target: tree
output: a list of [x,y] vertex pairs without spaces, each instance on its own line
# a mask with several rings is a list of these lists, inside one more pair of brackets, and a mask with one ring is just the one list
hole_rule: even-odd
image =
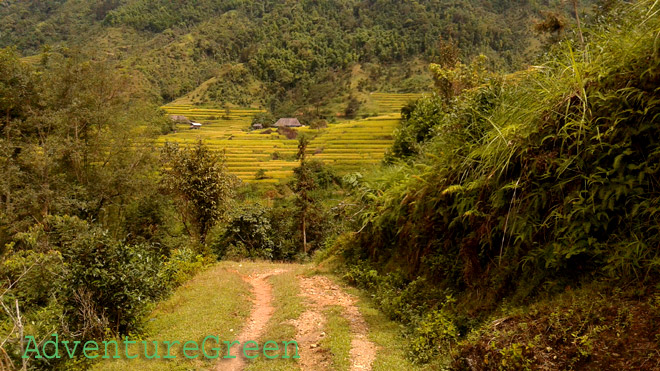
[[32,223],[41,221],[46,215],[74,215],[86,220],[116,226],[122,217],[126,205],[152,192],[156,185],[148,175],[157,163],[151,152],[154,124],[163,121],[163,113],[154,105],[145,103],[142,96],[133,89],[128,76],[118,73],[110,61],[81,61],[81,56],[68,57],[54,52],[38,68],[20,61],[12,50],[0,51],[0,175],[0,213],[5,215],[9,234],[25,231]]
[[483,55],[479,55],[472,60],[469,65],[465,65],[460,62],[456,62],[454,66],[444,66],[432,63],[429,67],[436,88],[440,96],[444,99],[447,104],[455,97],[459,95],[464,91],[475,87],[485,82],[494,75],[486,69],[487,57]]
[[173,197],[185,229],[191,237],[196,237],[201,244],[205,243],[208,232],[226,213],[233,198],[235,187],[238,181],[236,177],[227,173],[225,168],[224,157],[212,151],[200,141],[194,147],[186,148],[181,148],[176,144],[166,143],[162,151],[163,176],[161,182],[163,189]]
[[225,231],[219,242],[214,248],[220,257],[224,255],[228,247],[232,245],[244,247],[249,257],[254,258],[261,258],[272,259],[275,245],[271,237],[273,233],[269,216],[268,209],[258,204],[252,205],[248,204],[234,211]]
[[534,24],[534,29],[539,35],[546,34],[550,36],[549,40],[551,44],[552,43],[558,42],[562,35],[566,26],[566,21],[563,16],[564,15],[554,12],[546,11],[541,13],[544,17],[544,19],[538,23]]
[[355,118],[359,109],[360,109],[361,103],[358,99],[358,98],[352,95],[349,98],[349,100],[344,113],[347,118]]
[[307,232],[307,221],[310,210],[313,206],[314,200],[311,193],[316,187],[311,170],[306,160],[306,150],[309,143],[309,137],[305,135],[300,135],[298,142],[298,150],[297,157],[300,162],[300,166],[294,170],[295,182],[294,189],[297,195],[296,204],[298,208],[300,219],[300,225],[303,243],[303,250],[306,254],[308,251],[306,230]]
[[275,119],[274,115],[269,112],[261,112],[256,114],[255,114],[252,120],[252,125],[259,124],[266,128],[270,127],[275,123]]

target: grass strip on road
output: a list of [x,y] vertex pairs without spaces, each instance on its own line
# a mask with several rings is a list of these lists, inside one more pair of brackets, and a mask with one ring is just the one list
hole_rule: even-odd
[[[296,328],[292,322],[296,319],[303,313],[304,309],[302,298],[298,295],[300,290],[297,282],[296,275],[301,273],[306,267],[302,265],[289,265],[290,269],[288,272],[273,276],[269,280],[273,287],[273,304],[275,311],[266,329],[263,340],[273,340],[278,342],[291,340],[295,340],[296,334]],[[281,359],[281,358],[269,360],[264,357],[258,357],[248,364],[247,370],[252,371],[261,371],[298,370],[299,368],[295,360],[291,358],[287,359]],[[271,264],[276,269],[279,266]],[[280,351],[281,356],[284,351]]]

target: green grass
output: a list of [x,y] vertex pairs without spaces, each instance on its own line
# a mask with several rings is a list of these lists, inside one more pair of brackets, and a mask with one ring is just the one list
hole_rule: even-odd
[[[201,273],[175,291],[170,298],[158,304],[146,320],[146,334],[140,338],[132,337],[132,340],[162,341],[169,340],[196,340],[199,344],[206,335],[216,335],[222,340],[233,339],[239,334],[250,311],[250,288],[235,271],[245,275],[280,268],[289,271],[268,278],[273,288],[273,303],[275,310],[259,343],[269,340],[279,341],[296,340],[296,330],[293,321],[299,317],[305,309],[299,290],[296,274],[314,274],[308,266],[293,264],[276,264],[265,262],[222,262]],[[373,370],[422,369],[411,364],[406,358],[406,346],[398,325],[384,317],[373,305],[368,297],[359,290],[341,285],[348,292],[359,297],[358,306],[370,329],[369,337],[382,351],[378,351]],[[320,345],[330,352],[333,370],[346,370],[350,368],[350,354],[351,339],[349,323],[342,315],[342,307],[334,306],[326,310],[327,322],[325,327],[326,335]],[[175,360],[149,360],[142,358],[130,360],[107,360],[94,365],[93,370],[182,370],[211,368],[218,360],[190,360],[183,358],[180,346],[174,346],[172,354],[178,354]],[[268,359],[260,357],[248,362],[247,370],[253,371],[268,370],[298,370],[299,366],[294,359]],[[159,354],[164,355],[164,349],[159,349]],[[338,277],[332,277],[336,282]]]
[[[238,275],[227,270],[229,263],[219,263],[198,275],[177,289],[170,298],[158,304],[146,321],[146,334],[139,339],[132,340],[162,341],[175,340],[181,341],[194,340],[200,344],[206,335],[216,335],[222,340],[233,339],[241,330],[250,310],[250,287]],[[142,358],[129,360],[123,359],[100,362],[94,366],[92,370],[185,370],[211,367],[215,361],[202,358],[190,360],[184,358],[180,346],[174,345],[171,352],[178,357],[172,360],[149,360]],[[165,355],[164,349],[158,349],[161,356]]]
[[[377,371],[408,370],[432,370],[441,369],[441,360],[435,361],[425,365],[414,365],[407,356],[409,343],[403,336],[401,325],[386,317],[382,312],[377,309],[374,302],[366,292],[347,285],[338,277],[330,272],[336,261],[332,259],[319,265],[317,273],[326,275],[348,293],[358,298],[356,305],[364,318],[369,328],[369,338],[377,347],[376,358],[372,366],[372,370]],[[345,344],[337,344],[338,340],[328,340],[333,343],[336,353],[340,355]],[[339,334],[332,336],[344,337],[341,322],[337,321],[335,332]],[[333,356],[333,362],[339,362],[338,356]],[[347,341],[350,349],[350,337]]]
[[332,306],[326,310],[325,314],[327,319],[325,329],[326,335],[321,342],[321,346],[329,351],[331,355],[332,368],[335,370],[350,370],[350,356],[351,342],[350,325],[346,318],[342,316],[343,310],[342,306]]

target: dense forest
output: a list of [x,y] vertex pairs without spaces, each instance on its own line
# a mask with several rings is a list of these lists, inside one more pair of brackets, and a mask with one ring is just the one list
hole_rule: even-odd
[[[69,340],[112,339],[142,333],[148,311],[186,281],[219,260],[254,260],[304,262],[328,269],[368,295],[383,314],[399,323],[410,363],[423,367],[460,370],[521,369],[653,369],[660,365],[660,230],[660,5],[650,0],[587,3],[536,1],[274,1],[10,0],[0,3],[0,109],[0,369],[87,369],[95,362],[88,359],[24,359],[24,333],[44,342],[54,331]],[[292,178],[266,188],[244,183],[227,171],[225,154],[200,141],[188,146],[165,142],[176,126],[158,106],[179,98],[197,106],[263,107],[258,120],[284,114],[333,116],[362,94],[378,91],[427,93],[406,105],[381,166],[341,175],[325,162],[310,158],[310,135],[287,131],[298,142]]]
[[[541,46],[532,26],[547,14],[569,14],[571,7],[557,2],[514,1],[483,2],[477,1],[263,1],[209,0],[185,2],[131,0],[65,1],[4,1],[0,6],[0,47],[14,46],[25,56],[37,54],[44,50],[58,50],[64,54],[81,53],[97,58],[117,60],[121,66],[143,80],[141,84],[157,101],[168,102],[189,93],[192,101],[266,106],[273,111],[287,113],[321,105],[329,106],[359,91],[427,91],[431,80],[425,67],[428,62],[443,63],[445,46],[455,47],[464,59],[483,53],[496,69],[514,70],[529,64]],[[572,17],[565,16],[561,22],[572,23]],[[355,74],[355,65],[361,66],[362,73]]]

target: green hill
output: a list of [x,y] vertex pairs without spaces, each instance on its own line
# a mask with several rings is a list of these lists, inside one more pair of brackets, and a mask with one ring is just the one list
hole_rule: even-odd
[[114,60],[124,69],[140,76],[141,84],[156,98],[168,102],[194,91],[191,102],[219,104],[258,105],[281,111],[332,105],[335,98],[340,100],[355,91],[419,92],[429,89],[430,80],[425,68],[428,62],[442,62],[451,56],[446,51],[467,59],[479,53],[486,54],[497,68],[514,69],[523,66],[539,49],[539,40],[532,29],[543,10],[564,11],[560,5],[523,1],[500,1],[496,2],[431,0],[417,1],[273,1],[201,0],[194,3],[185,2],[130,0],[126,1],[110,0],[85,1],[75,0],[21,1],[8,0],[0,3],[0,47],[14,46],[26,57],[48,49],[70,54],[83,52],[94,58]]
[[658,286],[660,275],[658,192],[660,141],[660,64],[658,3],[644,1],[618,5],[607,17],[584,32],[589,36],[583,46],[579,39],[560,43],[542,64],[513,75],[497,76],[475,68],[435,69],[437,85],[450,87],[407,108],[388,157],[392,165],[355,184],[353,201],[359,214],[352,230],[337,240],[336,254],[353,267],[343,270],[349,280],[372,291],[388,314],[409,325],[414,356],[425,362],[445,355],[456,369],[643,369],[645,364],[658,365]]

